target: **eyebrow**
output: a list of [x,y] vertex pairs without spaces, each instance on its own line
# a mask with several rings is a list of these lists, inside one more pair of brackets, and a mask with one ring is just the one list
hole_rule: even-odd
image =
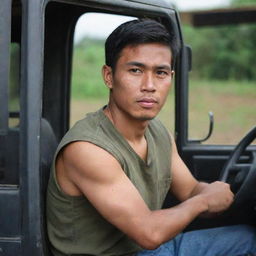
[[[146,65],[140,62],[132,61],[125,64],[128,66],[136,66],[145,68],[146,66]],[[172,70],[171,65],[167,65],[163,64],[155,67],[158,69],[163,69]]]

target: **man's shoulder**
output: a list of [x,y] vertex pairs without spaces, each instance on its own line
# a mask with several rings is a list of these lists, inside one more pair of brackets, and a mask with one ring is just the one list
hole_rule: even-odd
[[98,126],[98,124],[102,122],[105,118],[102,109],[100,109],[94,112],[90,112],[86,114],[84,118],[77,121],[70,129],[70,131],[77,129],[78,129],[85,126],[89,128],[91,127]]
[[104,115],[102,110],[97,110],[99,111],[89,113],[82,119],[76,122],[67,132],[63,137],[59,145],[58,149],[62,148],[63,147],[72,142],[79,141],[88,141],[93,140],[98,137],[101,137],[100,132],[102,126],[104,126]]
[[102,109],[99,109],[98,111],[87,113],[85,117],[82,119],[76,122],[68,131],[64,137],[64,138],[69,137],[73,137],[80,136],[84,137],[92,136],[96,136],[99,131],[104,127],[104,123],[106,122],[106,117],[104,114]]

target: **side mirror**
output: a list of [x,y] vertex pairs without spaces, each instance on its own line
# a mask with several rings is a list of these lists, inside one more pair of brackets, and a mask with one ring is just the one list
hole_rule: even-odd
[[196,140],[191,140],[188,142],[197,143],[201,143],[207,140],[211,137],[213,131],[214,123],[214,115],[211,111],[208,113],[209,117],[209,121],[210,121],[208,133],[205,138]]

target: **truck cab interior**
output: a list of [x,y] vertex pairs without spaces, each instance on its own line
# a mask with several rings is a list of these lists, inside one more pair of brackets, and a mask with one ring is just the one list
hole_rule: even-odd
[[[256,175],[256,145],[252,143],[256,136],[255,119],[250,128],[248,135],[237,145],[204,144],[202,139],[192,140],[189,136],[189,76],[192,66],[192,56],[193,48],[187,47],[182,31],[181,18],[190,15],[188,20],[196,26],[206,25],[205,20],[210,25],[221,20],[218,15],[228,16],[230,22],[236,23],[245,22],[256,22],[256,9],[250,9],[247,14],[233,15],[229,15],[231,11],[224,14],[219,12],[180,14],[165,1],[151,0],[118,0],[114,1],[104,0],[11,0],[2,0],[0,7],[0,148],[0,255],[5,256],[50,256],[49,245],[46,234],[45,211],[45,195],[51,162],[57,145],[70,126],[70,112],[72,63],[74,44],[74,33],[76,24],[81,15],[92,12],[154,19],[164,24],[167,29],[174,31],[181,43],[181,49],[176,63],[175,74],[174,132],[179,152],[186,164],[197,179],[210,182],[220,179],[230,182],[236,191],[237,199],[233,207],[225,214],[217,219],[209,220],[196,220],[187,229],[195,229],[240,223],[246,223],[255,224],[256,193],[255,189]],[[167,197],[164,207],[168,207],[176,203],[175,198]],[[213,127],[213,119],[210,115],[210,127]],[[200,15],[205,15],[201,20]]]

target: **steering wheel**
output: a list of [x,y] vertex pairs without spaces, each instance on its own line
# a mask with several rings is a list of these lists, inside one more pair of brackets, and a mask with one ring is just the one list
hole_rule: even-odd
[[221,172],[220,177],[221,181],[229,183],[231,187],[231,190],[235,193],[235,197],[233,205],[235,207],[239,206],[247,202],[251,202],[251,200],[255,200],[256,190],[256,151],[251,152],[250,159],[250,163],[239,163],[238,161],[242,154],[246,148],[256,137],[256,125],[252,130],[248,132],[245,136],[239,143],[232,152],[229,158]]

